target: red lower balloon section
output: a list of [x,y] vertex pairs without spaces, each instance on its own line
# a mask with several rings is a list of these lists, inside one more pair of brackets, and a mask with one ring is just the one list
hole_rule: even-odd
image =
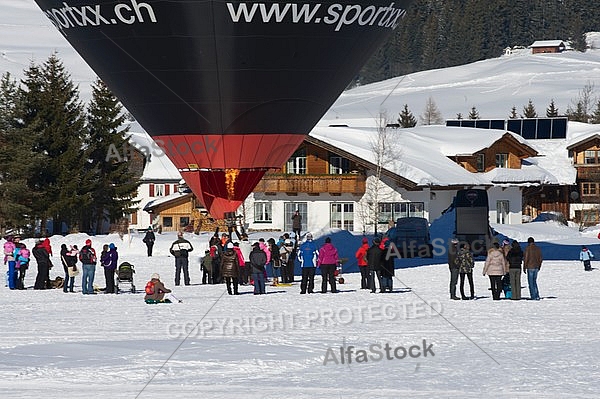
[[183,178],[196,196],[201,200],[205,207],[213,218],[222,219],[227,212],[235,212],[260,181],[267,170],[243,170],[229,169],[227,170],[185,171],[180,172]]
[[154,140],[179,170],[183,178],[197,198],[201,200],[212,217],[220,219],[228,212],[235,212],[260,181],[267,170],[280,168],[304,140],[305,134],[243,134],[209,135],[191,134],[189,135],[169,135],[153,136]]

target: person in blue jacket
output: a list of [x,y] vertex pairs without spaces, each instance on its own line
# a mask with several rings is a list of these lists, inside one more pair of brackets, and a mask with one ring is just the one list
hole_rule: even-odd
[[311,233],[306,233],[306,241],[300,245],[298,252],[298,258],[301,264],[302,275],[301,286],[301,294],[312,293],[314,292],[314,279],[318,256],[318,250],[316,245],[313,241],[313,237]]

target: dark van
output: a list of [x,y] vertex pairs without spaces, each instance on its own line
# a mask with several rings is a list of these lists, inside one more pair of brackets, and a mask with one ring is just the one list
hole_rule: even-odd
[[388,230],[386,235],[396,246],[403,258],[422,257],[429,258],[433,256],[433,248],[431,244],[428,219],[418,217],[405,217],[397,219],[395,227]]
[[489,208],[487,191],[482,189],[464,189],[458,191],[454,199],[455,217],[455,237],[461,242],[466,242],[470,244],[471,249],[476,256],[485,255],[492,239],[491,229],[489,223]]

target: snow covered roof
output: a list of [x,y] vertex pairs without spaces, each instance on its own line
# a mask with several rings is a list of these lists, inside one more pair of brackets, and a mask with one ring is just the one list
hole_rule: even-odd
[[144,211],[148,211],[162,204],[165,204],[175,200],[180,199],[186,197],[191,197],[191,192],[176,192],[169,195],[159,197],[148,202],[143,208]]
[[540,41],[536,41],[530,45],[531,48],[538,47],[561,47],[559,46],[565,47],[564,41],[560,40],[538,40]]
[[[566,181],[568,185],[575,181],[575,169],[569,164],[568,169],[572,170],[571,174],[562,172],[557,176],[551,171],[540,165],[539,157],[527,158],[520,169],[497,168],[487,173],[471,173],[448,157],[459,155],[472,154],[491,146],[506,135],[510,135],[515,140],[535,152],[537,148],[522,137],[511,132],[496,130],[439,126],[423,126],[406,129],[392,129],[391,135],[395,138],[396,147],[391,150],[394,154],[395,161],[383,165],[386,169],[413,182],[418,186],[439,186],[444,187],[460,185],[475,185],[479,186],[500,185],[521,185],[558,184]],[[371,141],[377,136],[377,128],[366,128],[317,126],[310,132],[310,137],[326,142],[376,165],[375,155],[371,148]],[[570,162],[565,155],[565,161]]]
[[149,154],[146,158],[146,164],[142,175],[140,179],[142,182],[155,181],[170,181],[177,182],[181,180],[181,176],[178,170],[171,161],[149,135],[140,128],[137,132],[129,131],[129,139],[130,143],[144,154]]

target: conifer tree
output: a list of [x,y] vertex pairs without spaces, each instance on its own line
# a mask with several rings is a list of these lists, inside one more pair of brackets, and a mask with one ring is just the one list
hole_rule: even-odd
[[0,79],[0,207],[0,226],[3,230],[7,228],[16,228],[31,224],[31,210],[32,194],[28,187],[28,179],[31,174],[31,165],[36,161],[37,155],[32,152],[31,141],[29,135],[24,135],[18,127],[17,111],[18,107],[18,85],[9,73],[4,73]]
[[596,107],[592,115],[592,117],[590,121],[590,123],[595,124],[600,124],[600,98],[597,102]]
[[585,111],[585,107],[582,101],[578,101],[575,107],[575,109],[573,109],[569,106],[567,109],[566,116],[567,116],[569,121],[572,121],[586,123],[588,122],[589,117]]
[[116,149],[120,150],[129,148],[128,141],[126,137],[129,127],[123,127],[126,117],[121,105],[118,100],[101,80],[97,80],[92,87],[92,99],[87,111],[87,121],[86,156],[88,160],[87,170],[92,182],[90,189],[91,204],[86,213],[86,224],[97,233],[102,233],[103,221],[116,222],[125,215],[135,211],[134,207],[137,203],[134,199],[139,182],[132,170],[131,164],[126,156],[109,156]]
[[403,109],[398,120],[398,122],[402,128],[410,128],[416,126],[417,122],[416,118],[414,117],[412,113],[409,109],[407,104],[405,104]]
[[468,117],[468,119],[472,120],[476,120],[481,118],[480,117],[478,112],[475,106],[473,106],[470,111]]
[[523,109],[523,117],[526,118],[535,118],[537,117],[537,113],[531,99],[529,99],[528,103]]
[[463,118],[462,113],[458,113],[456,119],[458,120],[462,120]]
[[546,110],[546,116],[550,118],[559,116],[558,109],[559,108],[556,108],[554,101],[554,99],[551,99],[551,101],[547,109]]
[[516,106],[513,105],[513,106],[509,115],[509,119],[518,119],[519,117],[516,111]]
[[41,67],[32,65],[26,73],[26,78],[23,82],[25,87],[21,92],[23,128],[33,141],[33,151],[42,155],[36,164],[30,183],[33,190],[39,193],[32,205],[35,215],[43,220],[53,219],[53,233],[60,233],[63,222],[69,227],[76,223],[81,210],[89,198],[86,193],[83,168],[85,163],[82,146],[82,136],[84,132],[84,122],[82,105],[79,100],[79,93],[58,57],[53,53]]

